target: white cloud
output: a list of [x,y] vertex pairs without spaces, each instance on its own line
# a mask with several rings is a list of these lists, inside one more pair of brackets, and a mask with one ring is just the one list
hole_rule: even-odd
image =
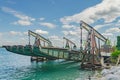
[[19,24],[22,26],[28,26],[32,24],[30,21],[26,20],[19,20],[13,23],[14,24],[16,25]]
[[9,31],[11,32],[7,32],[3,34],[6,35],[18,36],[21,37],[19,36],[24,36],[28,35],[28,32],[24,32],[14,31]]
[[[116,38],[119,34],[120,33],[120,29],[118,27],[115,27],[111,28],[107,28],[107,30],[103,33],[101,34],[104,36],[107,38],[108,38],[112,41],[112,45],[115,45]],[[113,25],[113,24],[112,23],[112,25]]]
[[[0,37],[1,40],[0,45],[24,45],[28,44],[28,35],[27,37],[28,33],[29,32],[24,32],[14,31],[10,31],[8,32],[0,33],[0,35],[3,35],[1,36]],[[48,32],[47,31],[39,30],[34,31],[39,34],[48,34]],[[34,42],[34,38],[31,38],[31,39],[32,42],[30,43]]]
[[61,31],[63,32],[65,36],[77,36],[77,32],[73,31]]
[[10,32],[5,32],[0,34],[4,35],[0,37],[1,40],[0,45],[24,45],[28,43],[28,37],[27,36],[23,34],[23,32],[12,31],[8,31]]
[[3,45],[14,45],[15,43],[14,42],[9,40],[7,41],[8,40],[4,41],[2,39],[1,43],[2,42],[0,45],[2,46]]
[[[67,30],[69,31],[65,30],[67,31],[62,31],[65,37],[66,37],[75,43],[79,49],[81,36],[80,33],[81,35],[80,29],[81,28],[77,27],[76,28],[72,30]],[[84,29],[82,29],[82,38],[83,42],[86,41],[88,32]],[[65,43],[66,43],[66,42],[65,41]]]
[[[115,31],[116,32],[117,31],[118,33],[120,26],[119,28],[120,24],[119,19],[118,21],[110,23],[104,23],[100,25],[96,25],[94,28],[97,30],[101,29],[101,30],[106,32],[107,31],[107,34],[110,30],[112,33],[111,29]],[[106,29],[107,29],[108,30],[106,30]]]
[[[64,37],[62,36],[52,35],[54,36],[50,36],[49,38],[51,42],[52,42],[54,46],[61,47],[65,47],[66,43],[66,40],[62,38]],[[79,39],[80,41],[79,37],[68,35],[65,37],[69,39],[72,41],[77,44],[78,47],[79,45]],[[66,32],[67,32],[67,31],[66,30]]]
[[93,28],[97,30],[98,30],[105,27],[118,26],[115,24],[118,24],[118,22],[116,23],[104,23],[100,25],[97,25]]
[[49,36],[50,41],[52,42],[53,46],[59,47],[63,47],[63,38],[61,36],[53,35],[54,36]]
[[67,25],[63,25],[62,28],[67,29],[75,28],[75,26],[74,25],[70,25],[66,24]]
[[40,30],[35,30],[36,33],[41,34],[48,34],[48,32],[46,31],[41,30],[39,29]]
[[97,25],[93,28],[97,30],[104,27],[106,25]]
[[28,26],[32,24],[32,21],[35,21],[35,19],[26,15],[23,14],[12,9],[7,7],[2,7],[1,9],[5,12],[6,12],[13,15],[14,16],[20,19],[20,20],[14,22],[13,24],[18,24],[22,26]]
[[41,22],[40,24],[41,26],[45,26],[49,28],[55,28],[57,26],[51,23],[45,22]]
[[96,20],[103,19],[106,21],[104,22],[110,22],[114,21],[118,16],[119,18],[120,12],[120,8],[119,10],[120,4],[119,0],[102,0],[102,2],[101,3],[94,6],[88,8],[79,13],[75,14],[71,16],[66,16],[60,19],[60,20],[63,24],[67,24],[75,22],[75,23],[79,23],[80,20],[82,20],[88,23],[92,23],[96,21]]
[[105,31],[105,32],[110,33],[116,33],[120,32],[120,29],[117,27],[113,28],[110,28]]
[[50,35],[49,39],[57,40],[61,40],[59,39],[61,38],[55,35],[51,36]]
[[2,33],[0,33],[0,38],[2,35]]
[[42,17],[38,19],[40,19],[40,21],[42,21],[46,19]]
[[22,35],[22,33],[20,32],[12,31],[8,32],[12,35],[16,36],[17,35]]
[[23,37],[19,39],[24,42],[26,45],[28,40],[26,37]]
[[28,32],[23,32],[24,35],[28,35]]
[[101,34],[111,41],[111,45],[115,46],[116,40],[116,36],[118,36],[113,33],[108,33],[106,32]]
[[17,39],[12,38],[15,40],[10,39],[12,40],[9,40],[5,38],[4,39],[3,41],[2,39],[0,45],[26,45],[28,43],[27,40],[28,39],[21,39],[23,38]]
[[113,34],[111,33],[102,33],[103,36],[108,37],[113,36]]
[[[72,37],[76,38],[77,36],[77,38],[80,37],[80,32],[81,34],[80,29],[79,27],[76,27],[72,30],[65,30],[61,32],[65,35],[63,36]],[[87,31],[84,29],[82,29],[83,38],[85,39],[87,34]]]

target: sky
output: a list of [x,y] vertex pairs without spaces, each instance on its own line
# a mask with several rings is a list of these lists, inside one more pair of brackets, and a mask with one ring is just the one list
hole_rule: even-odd
[[[91,25],[93,27],[99,32],[107,38],[109,38],[110,39],[112,44],[115,44],[116,40],[116,36],[120,35],[120,28],[119,30],[120,22],[120,4],[119,0],[0,0],[0,46],[5,45],[24,45],[28,44],[28,34],[27,36],[28,30],[29,30],[33,31],[51,40],[54,46],[62,46],[66,43],[65,42],[63,39],[64,36],[76,43],[79,47],[80,35],[80,20],[82,20],[87,23]],[[86,34],[84,30],[83,33],[83,40],[86,40]]]

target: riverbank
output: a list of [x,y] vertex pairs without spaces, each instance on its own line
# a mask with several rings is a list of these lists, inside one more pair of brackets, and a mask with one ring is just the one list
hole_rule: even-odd
[[117,66],[113,66],[109,69],[103,69],[103,70],[99,72],[100,71],[96,71],[95,75],[89,79],[89,78],[85,80],[120,80],[120,65]]

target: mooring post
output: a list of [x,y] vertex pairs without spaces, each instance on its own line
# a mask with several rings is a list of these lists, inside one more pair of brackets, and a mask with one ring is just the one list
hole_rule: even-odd
[[91,76],[89,74],[88,79],[91,80]]

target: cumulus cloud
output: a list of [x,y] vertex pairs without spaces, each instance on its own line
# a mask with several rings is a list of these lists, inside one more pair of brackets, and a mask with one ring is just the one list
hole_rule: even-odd
[[[24,45],[28,43],[28,37],[23,33],[25,32],[13,31],[8,31],[10,32],[5,32],[1,33],[2,35],[0,38],[1,40],[0,45]],[[23,38],[24,38],[24,39],[23,40]]]
[[24,32],[16,31],[8,31],[10,32],[5,32],[4,35],[8,35],[17,36],[21,37],[19,36],[24,36],[28,35],[28,32]]
[[48,32],[40,29],[34,31],[37,33],[40,34],[48,34]]
[[49,36],[49,38],[53,45],[57,47],[63,47],[63,38],[61,36],[53,35],[54,36]]
[[16,35],[14,36],[18,35],[22,35],[22,33],[20,32],[12,31],[8,32],[12,35]]
[[28,26],[32,24],[30,21],[26,20],[19,20],[15,22],[12,23],[16,25],[19,24],[23,26]]
[[117,23],[103,23],[105,24],[97,25],[93,28],[97,30],[98,30],[105,27],[118,26],[115,24],[119,24]]
[[[94,28],[97,30],[102,29],[102,31],[103,31],[107,32],[105,31],[109,32],[111,29],[115,31],[116,32],[115,30],[117,30],[118,33],[120,26],[119,28],[120,24],[119,19],[118,21],[110,23],[105,23],[98,25],[97,24]],[[107,30],[106,31],[106,29],[107,29]]]
[[28,35],[28,32],[23,32],[24,35]]
[[56,39],[54,40],[59,39],[59,37],[55,35],[48,37],[51,39]]
[[2,33],[0,33],[0,38],[2,35]]
[[40,25],[43,26],[50,28],[55,28],[56,26],[56,25],[51,23],[45,22],[41,22]]
[[77,32],[71,31],[72,30],[68,31],[62,31],[65,36],[77,36]]
[[41,21],[45,20],[46,19],[42,17],[38,19],[40,20]]
[[116,35],[117,37],[120,32],[120,29],[117,27],[111,27],[113,28],[108,28],[107,31],[106,29],[104,33],[101,34],[107,38],[109,38],[112,42],[112,45],[115,45],[113,42],[116,41]]
[[26,45],[28,43],[27,40],[28,39],[21,39],[23,38],[18,39],[10,40],[4,38],[4,40],[1,40],[0,46],[1,44],[1,46],[4,45]]
[[[6,35],[6,36],[10,35],[15,36],[20,36],[18,37],[23,36],[21,37],[29,35],[28,34],[28,32],[24,32],[16,31],[10,31],[8,32],[3,33],[5,34],[1,33],[0,34],[1,35]],[[40,29],[36,29],[38,30],[33,31],[39,34],[48,34],[48,32]]]
[[113,34],[111,33],[102,33],[103,36],[108,37],[113,36]]
[[63,25],[62,28],[64,29],[68,29],[75,28],[77,26],[71,25],[65,24],[67,25]]
[[[73,36],[77,37],[80,36],[80,27],[74,27],[74,29],[72,30],[63,30],[62,33],[66,36]],[[87,33],[85,29],[82,29],[83,36],[84,35],[88,34]]]
[[106,25],[97,25],[93,28],[97,30],[98,30],[104,27]]
[[115,19],[119,17],[120,13],[120,8],[119,10],[120,4],[119,0],[102,0],[102,2],[101,3],[94,6],[88,8],[79,13],[75,14],[71,16],[66,16],[60,19],[60,21],[64,24],[69,24],[75,22],[75,23],[79,23],[80,20],[82,20],[88,23],[94,23],[96,20],[103,19],[106,21],[104,22],[111,22],[115,20]]
[[23,14],[12,9],[7,7],[3,7],[1,8],[2,10],[3,11],[7,13],[11,14],[19,19],[18,21],[13,22],[13,24],[18,24],[22,26],[28,26],[32,24],[32,21],[35,21],[35,19],[26,15]]
[[110,28],[105,31],[107,33],[116,33],[120,32],[120,29],[117,27],[113,28]]

